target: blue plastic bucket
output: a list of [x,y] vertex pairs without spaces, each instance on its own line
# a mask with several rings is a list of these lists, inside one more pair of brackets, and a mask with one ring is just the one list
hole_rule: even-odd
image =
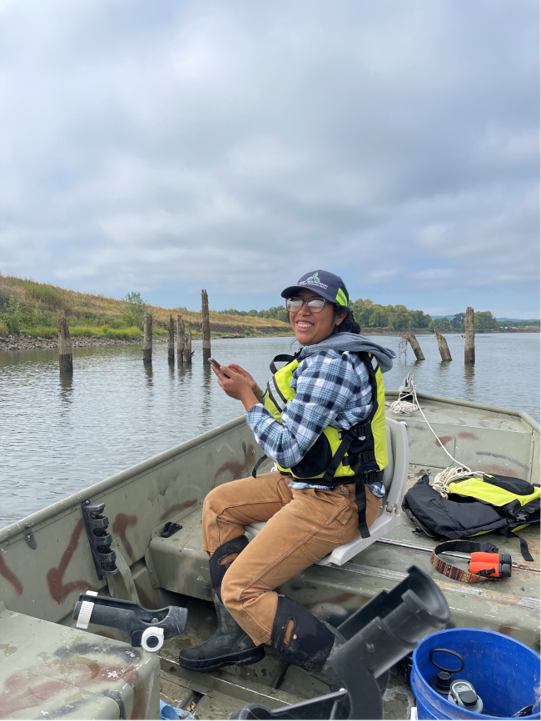
[[[527,646],[503,634],[475,628],[457,628],[434,633],[424,638],[413,653],[413,665],[411,677],[412,688],[417,701],[418,719],[482,719],[502,717],[509,719],[513,714],[530,704],[534,704],[533,714],[522,718],[527,719],[540,719],[540,676],[541,660],[539,655]],[[454,677],[469,681],[483,701],[485,713],[481,714],[471,712],[450,702],[430,687],[429,680],[439,672],[430,660],[430,651],[435,648],[445,648],[458,652],[464,659],[464,669]],[[449,668],[456,668],[456,659],[449,655]],[[437,663],[445,664],[445,654],[438,654]]]

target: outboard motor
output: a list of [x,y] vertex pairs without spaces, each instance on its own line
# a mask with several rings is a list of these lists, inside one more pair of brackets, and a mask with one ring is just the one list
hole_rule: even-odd
[[339,626],[338,630],[348,640],[328,660],[343,681],[344,689],[337,692],[286,707],[273,710],[265,706],[255,703],[245,705],[233,719],[381,719],[383,714],[381,694],[377,681],[388,669],[413,650],[424,636],[445,626],[450,618],[450,610],[443,593],[427,574],[413,565],[408,570],[408,576],[390,592],[383,591]]
[[75,606],[73,614],[77,627],[86,630],[91,623],[120,629],[130,636],[132,646],[142,646],[146,651],[156,652],[162,647],[165,640],[183,633],[186,625],[188,612],[186,608],[171,606],[156,610],[148,610],[131,601],[100,596],[96,592],[88,591],[80,594],[79,599]]

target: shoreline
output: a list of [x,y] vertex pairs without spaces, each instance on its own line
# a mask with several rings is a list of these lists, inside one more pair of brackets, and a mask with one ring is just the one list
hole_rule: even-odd
[[[0,352],[44,350],[58,350],[58,338],[42,338],[25,335],[10,335],[5,337],[0,336]],[[88,337],[71,337],[72,348],[91,348],[114,347],[137,345],[142,347],[143,339],[116,339],[99,336],[92,336]],[[385,336],[400,337],[401,331],[397,331],[382,329],[373,329],[369,332],[361,331],[362,335],[371,336]],[[228,335],[211,336],[212,342],[224,339],[272,337],[266,335],[248,336],[241,334],[232,334]],[[520,329],[501,331],[497,334],[503,335],[521,333],[531,334],[539,333],[539,330],[530,330]],[[416,336],[434,336],[433,331],[426,329],[419,329],[414,331]],[[163,344],[168,342],[168,336],[155,336],[152,344]],[[464,335],[461,331],[451,331],[440,332],[444,335]],[[293,334],[282,335],[280,334],[273,337],[293,337]],[[202,337],[193,337],[192,342],[202,341]],[[485,335],[483,332],[475,335]]]

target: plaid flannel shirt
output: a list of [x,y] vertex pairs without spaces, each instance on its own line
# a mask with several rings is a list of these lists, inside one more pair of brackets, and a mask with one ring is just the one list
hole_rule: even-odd
[[[355,353],[344,352],[328,349],[303,357],[301,352],[298,358],[299,365],[292,374],[291,386],[296,392],[295,398],[288,403],[282,415],[282,423],[277,422],[270,412],[260,403],[252,407],[247,414],[247,421],[264,453],[284,468],[291,468],[303,458],[328,425],[346,430],[367,418],[372,408],[372,396],[368,372],[364,363]],[[384,495],[383,483],[377,481],[367,485],[378,498]],[[293,480],[289,485],[293,488],[323,488],[325,487]]]

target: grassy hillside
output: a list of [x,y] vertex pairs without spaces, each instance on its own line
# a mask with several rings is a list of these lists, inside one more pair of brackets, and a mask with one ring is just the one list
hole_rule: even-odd
[[[0,336],[18,332],[43,337],[56,337],[58,316],[66,315],[72,336],[106,335],[112,337],[125,338],[142,336],[141,328],[134,326],[130,316],[131,305],[125,301],[98,295],[81,293],[52,285],[0,274]],[[210,312],[211,331],[213,335],[239,334],[248,335],[276,335],[292,332],[289,325],[278,320],[246,316],[236,316]],[[154,332],[158,335],[163,334],[171,313],[174,319],[180,314],[191,328],[194,335],[201,334],[201,312],[188,311],[184,308],[166,309],[156,306],[148,306],[148,312],[152,313]]]

